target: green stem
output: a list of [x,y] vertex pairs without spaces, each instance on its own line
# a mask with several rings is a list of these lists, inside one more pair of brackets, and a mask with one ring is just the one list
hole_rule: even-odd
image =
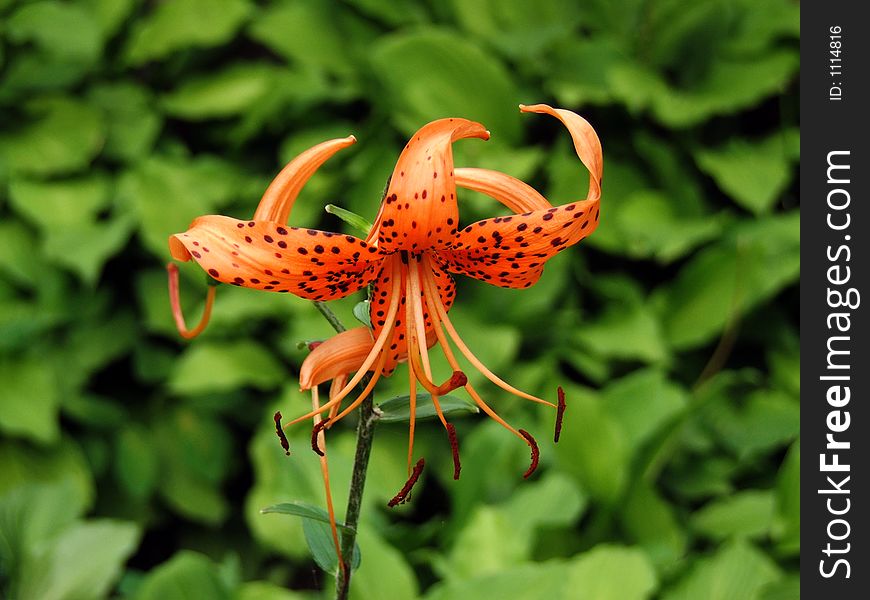
[[[357,430],[357,442],[345,521],[346,528],[341,532],[341,553],[345,564],[343,569],[339,569],[336,575],[336,600],[346,600],[350,589],[352,555],[354,550],[364,488],[374,435],[375,427],[378,417],[373,404],[373,394],[369,394],[363,401],[359,409],[359,420]],[[314,301],[315,306],[339,334],[347,329],[324,302]],[[364,389],[368,384],[371,377],[368,373],[362,379],[360,384]]]

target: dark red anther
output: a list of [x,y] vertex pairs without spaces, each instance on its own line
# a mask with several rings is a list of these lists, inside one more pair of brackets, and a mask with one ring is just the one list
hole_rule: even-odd
[[461,371],[454,371],[450,379],[438,387],[438,395],[444,395],[458,388],[465,386],[467,383],[467,376]]
[[307,346],[309,351],[313,351],[315,349],[323,343],[322,341],[311,341],[307,343]]
[[521,428],[518,432],[526,439],[530,446],[531,452],[531,463],[528,469],[523,476],[525,479],[531,476],[538,466],[539,458],[539,450],[536,441],[532,435]]
[[557,414],[556,417],[554,435],[554,443],[558,443],[560,438],[563,418],[566,407],[565,396],[563,388],[560,385],[557,390],[558,398]]
[[326,427],[330,419],[323,419],[315,424],[312,429],[311,446],[313,451],[321,457],[325,455],[323,451],[320,448],[318,442],[318,435],[324,427]]
[[394,507],[399,504],[405,502],[415,484],[423,470],[425,463],[422,457],[415,465],[409,478],[398,494],[391,499],[388,503],[388,507]]
[[289,441],[288,441],[281,425],[282,414],[278,410],[274,415],[275,426],[276,428],[276,433],[280,441],[282,447],[285,451],[285,453],[288,457],[290,454]]
[[446,426],[451,447],[454,466],[454,473],[453,477],[457,481],[460,477],[461,465],[460,460],[458,440],[456,434],[454,425],[448,423]]

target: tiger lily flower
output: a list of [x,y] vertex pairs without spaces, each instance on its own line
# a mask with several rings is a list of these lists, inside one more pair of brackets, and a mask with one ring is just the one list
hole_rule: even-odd
[[[471,352],[447,316],[456,296],[452,274],[466,275],[500,287],[527,288],[538,280],[548,259],[592,233],[598,226],[602,161],[600,141],[588,121],[572,112],[540,104],[520,107],[522,112],[546,113],[560,120],[570,133],[578,156],[591,174],[587,198],[555,207],[530,186],[504,173],[483,169],[453,168],[452,143],[463,138],[489,139],[489,133],[481,124],[459,118],[443,119],[427,124],[412,137],[400,155],[376,219],[366,238],[287,226],[291,206],[305,181],[334,151],[352,143],[353,137],[321,144],[289,163],[268,189],[252,221],[212,215],[197,218],[186,232],[170,237],[172,257],[184,261],[194,258],[213,278],[229,284],[296,295],[311,300],[336,300],[371,284],[370,328],[360,327],[336,335],[314,348],[301,367],[300,386],[315,393],[319,384],[332,381],[329,400],[287,423],[286,427],[310,418],[319,419],[313,428],[312,448],[321,454],[320,435],[363,402],[380,377],[391,375],[399,362],[408,362],[411,413],[408,457],[409,483],[389,505],[403,501],[422,468],[422,458],[412,470],[417,383],[430,393],[437,416],[447,432],[454,456],[454,477],[458,479],[460,467],[455,431],[442,412],[438,399],[451,390],[463,386],[481,410],[527,444],[533,457],[525,478],[537,467],[538,447],[532,435],[522,429],[515,429],[497,414],[467,380],[449,342],[492,383],[510,393],[557,409],[556,441],[565,404],[560,388],[557,404],[520,391],[495,375]],[[514,215],[487,219],[460,227],[456,186],[481,192],[506,205]],[[454,374],[441,384],[434,382],[428,351],[437,343]],[[369,372],[373,373],[364,390],[342,411],[341,404]]]

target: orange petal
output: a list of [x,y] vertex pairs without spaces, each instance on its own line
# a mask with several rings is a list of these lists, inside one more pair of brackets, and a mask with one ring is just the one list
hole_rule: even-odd
[[486,194],[497,200],[516,213],[522,213],[552,206],[539,192],[524,182],[502,172],[476,168],[456,168],[455,173],[455,185]]
[[304,391],[322,383],[358,370],[372,349],[374,343],[370,330],[365,327],[358,327],[337,334],[317,346],[304,360],[300,372],[300,386]]
[[289,292],[306,299],[321,300],[341,298],[367,285],[374,276],[383,257],[376,248],[355,237],[310,229],[287,227],[268,221],[240,221],[229,217],[209,215],[196,219],[187,232],[170,236],[170,249],[174,258],[184,261],[193,257],[214,279],[234,285],[280,292]]
[[352,135],[348,137],[330,140],[317,145],[300,154],[284,167],[274,179],[265,192],[252,219],[258,221],[271,221],[282,225],[286,224],[293,205],[301,189],[318,168],[338,151],[355,143],[357,139]]
[[593,127],[582,117],[570,111],[563,109],[556,109],[544,104],[520,105],[520,111],[548,114],[557,118],[565,125],[571,135],[577,155],[590,173],[590,185],[586,200],[596,200],[600,198],[603,167],[603,159],[601,143]]
[[378,243],[383,250],[389,252],[404,250],[418,252],[428,248],[443,248],[448,246],[458,226],[458,209],[456,205],[452,143],[458,139],[474,137],[488,139],[490,134],[481,124],[458,118],[451,118],[431,122],[419,130],[406,145],[396,165],[375,226],[378,230]]
[[[519,108],[524,112],[546,113],[558,118],[566,127],[571,135],[577,155],[590,173],[589,189],[585,200],[551,208],[542,208],[510,216],[483,220],[466,227],[457,234],[452,249],[439,252],[449,271],[464,274],[503,287],[519,288],[528,287],[536,282],[542,273],[544,263],[561,250],[576,243],[594,231],[598,224],[603,162],[601,144],[593,128],[585,119],[570,111],[538,104]],[[542,202],[526,185],[503,174],[473,173],[465,175],[465,179],[509,206]]]
[[[397,313],[395,326],[390,343],[385,348],[387,358],[383,372],[383,376],[390,376],[398,363],[407,359],[407,339],[406,320],[404,307],[406,303],[406,279],[408,275],[408,266],[402,262],[402,275],[400,303],[402,309]],[[374,336],[377,337],[386,324],[385,319],[386,311],[391,299],[392,285],[389,275],[392,268],[392,261],[402,261],[402,255],[392,255],[385,260],[381,273],[374,283],[370,309],[370,317]],[[450,275],[440,266],[433,263],[433,274],[442,303],[448,311],[455,298],[455,283]],[[427,347],[431,347],[437,339],[434,334],[432,322],[426,309],[424,316],[426,331]]]
[[439,251],[439,255],[445,260],[449,271],[469,276],[500,287],[519,288],[529,287],[537,281],[543,270],[544,263],[560,251],[576,243],[594,231],[599,219],[598,200],[588,200],[517,215],[482,220],[468,226],[457,235],[453,250]]

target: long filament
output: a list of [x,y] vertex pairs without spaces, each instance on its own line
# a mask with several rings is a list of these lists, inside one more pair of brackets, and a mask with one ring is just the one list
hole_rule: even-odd
[[[322,477],[324,482],[326,499],[331,531],[333,540],[337,554],[338,562],[343,573],[346,569],[342,554],[338,535],[335,515],[330,486],[329,477],[328,460],[326,454],[326,447],[325,436],[322,426],[317,434],[317,445],[321,448],[323,453],[320,458],[320,462]],[[318,389],[316,385],[312,389],[312,408],[317,412],[320,407]],[[315,428],[323,421],[321,416],[318,411],[313,418]]]
[[[285,428],[312,417],[316,414],[331,408],[342,401],[357,385],[375,361],[381,355],[381,351],[386,343],[391,338],[395,325],[395,317],[399,306],[400,272],[398,267],[393,260],[392,296],[385,320],[386,325],[382,330],[368,355],[351,380],[346,384],[342,390],[317,410],[297,418],[287,423]],[[373,381],[378,380],[374,376]]]
[[[516,396],[549,406],[554,409],[558,407],[553,403],[542,399],[517,389],[501,379],[489,370],[470,350],[463,341],[449,319],[447,312],[440,300],[440,295],[432,298],[436,300],[435,307],[438,316],[454,343],[467,360],[495,385]],[[430,283],[430,296],[434,289],[437,294],[437,289],[430,273],[432,269],[427,258],[426,278]]]
[[166,268],[168,275],[168,283],[171,307],[177,330],[182,337],[186,339],[191,339],[196,337],[204,330],[208,323],[210,318],[216,292],[216,286],[209,284],[205,304],[201,318],[197,326],[192,329],[188,329],[184,318],[180,300],[179,287],[179,273],[177,265],[173,263],[168,263]]

